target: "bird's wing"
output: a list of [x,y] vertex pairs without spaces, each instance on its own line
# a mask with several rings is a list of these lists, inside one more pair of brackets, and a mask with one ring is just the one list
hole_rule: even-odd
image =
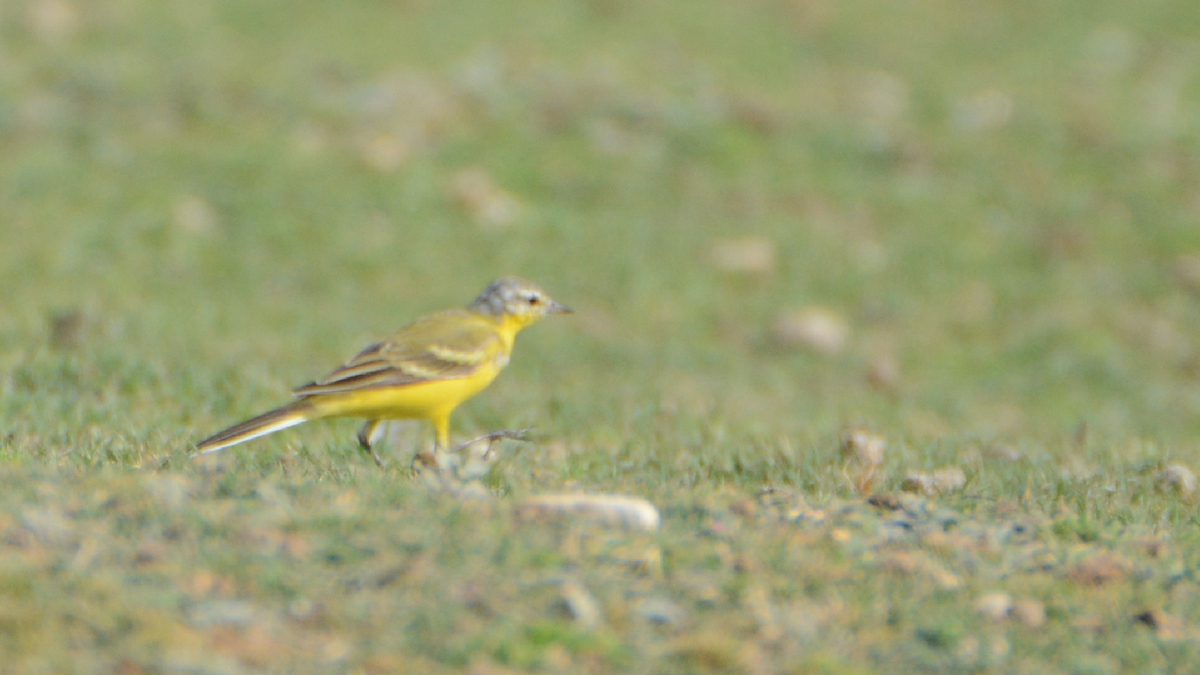
[[461,309],[442,312],[424,317],[398,331],[386,340],[369,345],[347,363],[322,378],[294,389],[293,393],[300,397],[372,388],[407,385],[469,376],[485,365],[503,361],[504,347],[494,322],[476,313]]

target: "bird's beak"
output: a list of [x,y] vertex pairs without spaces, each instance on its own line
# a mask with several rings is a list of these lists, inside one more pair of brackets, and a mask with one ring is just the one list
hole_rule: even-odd
[[547,306],[546,313],[562,313],[567,314],[574,313],[574,310],[567,306],[552,300],[550,300]]

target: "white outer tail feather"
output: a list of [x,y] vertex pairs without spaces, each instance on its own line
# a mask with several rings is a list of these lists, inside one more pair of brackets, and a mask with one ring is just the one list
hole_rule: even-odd
[[192,457],[197,457],[215,452],[231,446],[235,445],[297,425],[307,421],[307,417],[297,413],[295,416],[281,419],[277,421],[263,426],[248,435],[234,437],[226,441],[205,449],[192,455]]

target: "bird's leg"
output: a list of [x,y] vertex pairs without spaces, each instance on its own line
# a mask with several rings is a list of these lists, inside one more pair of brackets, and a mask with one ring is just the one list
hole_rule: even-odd
[[443,450],[448,446],[449,418],[449,410],[430,419],[434,429],[434,444],[432,450],[420,450],[414,456],[412,466],[414,472],[418,472],[423,468],[431,468],[439,471],[443,468],[440,461]]
[[384,468],[384,463],[376,451],[374,446],[378,443],[383,434],[384,426],[381,419],[368,419],[360,428],[357,434],[357,439],[360,445],[363,450],[370,453],[379,468]]

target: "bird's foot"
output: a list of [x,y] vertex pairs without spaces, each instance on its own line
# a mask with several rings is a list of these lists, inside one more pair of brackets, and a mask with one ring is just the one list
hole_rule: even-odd
[[383,435],[383,431],[384,427],[379,419],[373,419],[365,422],[359,430],[357,434],[357,440],[363,450],[370,453],[377,466],[381,468],[385,468],[385,464],[377,452],[375,447]]
[[387,468],[384,462],[377,452],[373,448],[369,451],[377,466],[382,469]]
[[463,483],[458,475],[458,464],[456,456],[446,454],[438,448],[430,450],[423,450],[416,453],[413,458],[411,466],[412,476],[431,490],[438,492],[448,492],[455,493]]

